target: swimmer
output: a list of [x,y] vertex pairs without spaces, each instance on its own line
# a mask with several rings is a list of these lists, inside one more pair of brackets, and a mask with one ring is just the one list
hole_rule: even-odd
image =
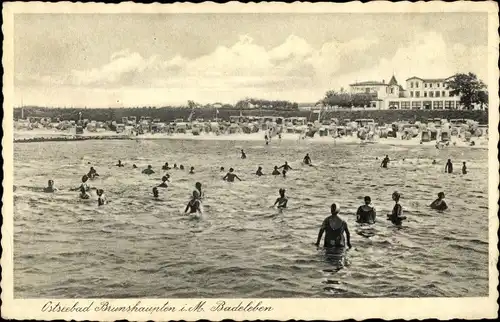
[[[52,180],[48,180],[48,186],[43,189],[44,192],[48,193],[52,193],[58,191],[58,190],[54,185],[54,181]],[[15,189],[14,190],[15,192]]]
[[184,166],[181,164],[179,168],[180,170],[184,170]]
[[90,190],[90,188],[87,183],[88,179],[89,179],[87,175],[83,175],[81,181],[82,179],[82,182],[80,186],[76,188],[70,189],[72,191],[78,191],[78,190],[82,191],[82,190],[86,192]]
[[438,199],[437,199],[431,203],[430,207],[433,209],[442,211],[447,209],[448,207],[444,199],[445,197],[445,196],[444,192],[439,192],[438,195]]
[[104,190],[103,189],[99,189],[97,190],[98,200],[98,206],[100,206],[104,205],[108,203],[107,199],[104,194]]
[[173,169],[178,169],[177,165],[178,164],[174,163]]
[[199,200],[204,199],[204,192],[202,190],[202,184],[200,182],[196,182],[195,185],[195,187],[199,194]]
[[387,168],[387,166],[390,161],[389,157],[388,156],[387,154],[384,159],[383,159],[381,163],[381,167],[386,168]]
[[167,161],[162,167],[162,170],[170,170],[171,168],[170,169],[169,165]]
[[307,153],[303,160],[303,163],[307,165],[311,165],[311,159],[308,153]]
[[280,169],[282,168],[287,171],[292,170],[292,169],[285,160],[285,163],[281,166],[277,169]]
[[168,183],[167,185],[168,178],[167,176],[163,176],[162,179],[162,183],[158,185],[158,187],[167,188],[168,188]]
[[453,173],[453,165],[450,158],[449,160],[448,158],[448,160],[445,166],[445,173],[449,173],[449,174]]
[[233,173],[234,171],[234,169],[232,168],[230,168],[228,173],[224,176],[223,180],[224,180],[228,182],[234,182],[235,177],[236,178],[240,181],[242,181],[237,175]]
[[262,167],[260,166],[259,166],[256,172],[257,177],[258,176],[262,176],[263,175],[262,171]]
[[324,220],[321,226],[318,236],[317,241],[315,244],[318,248],[320,243],[323,233],[325,233],[324,244],[323,248],[344,247],[346,246],[351,249],[350,234],[347,223],[342,219],[338,215],[340,211],[340,207],[336,204],[334,202],[331,206],[331,215]]
[[124,166],[121,161],[122,160],[118,160],[118,163],[115,165],[118,167],[124,167]]
[[274,166],[274,171],[273,169],[272,175],[280,175],[281,173],[278,169],[278,167],[276,166]]
[[189,173],[190,174],[194,174],[194,167],[191,167]]
[[133,166],[134,169],[137,168],[137,167],[134,163]]
[[285,170],[282,171],[283,178],[286,178],[286,175],[287,171]]
[[190,214],[197,213],[201,214],[201,209],[200,204],[199,195],[198,191],[193,191],[192,197],[190,201],[188,203],[185,209],[185,213],[187,213],[189,209],[189,212]]
[[437,161],[435,160],[434,159],[432,163],[433,165],[437,164]]
[[88,174],[87,175],[90,179],[94,179],[95,177],[99,176],[99,175],[93,167],[91,167]]
[[283,209],[287,207],[287,204],[288,200],[285,195],[285,189],[279,189],[279,194],[280,196],[278,197],[273,205],[273,207],[277,206],[278,209]]
[[224,172],[225,170],[225,168],[224,167],[220,167],[220,172]]
[[387,215],[389,221],[390,219],[392,223],[396,225],[401,225],[402,221],[406,219],[406,217],[401,215],[403,212],[402,207],[399,203],[400,195],[397,191],[392,194],[392,198],[395,203],[392,213]]
[[241,159],[246,159],[246,155],[243,149],[241,149]]
[[152,192],[153,192],[153,196],[157,201],[159,198],[159,189],[158,191],[157,187],[153,187]]
[[356,214],[357,218],[356,221],[359,223],[367,223],[371,224],[375,223],[376,216],[376,212],[375,208],[371,205],[371,199],[369,196],[365,196],[364,199],[365,204],[359,207]]
[[462,174],[465,174],[463,175],[467,174],[467,171],[466,162],[463,162],[462,170]]
[[83,184],[82,185],[79,189],[80,189],[80,195],[79,195],[81,199],[89,199],[90,197],[90,196],[87,192]]
[[156,172],[153,171],[155,170],[153,170],[151,165],[148,165],[147,169],[145,169],[141,172],[144,174],[150,175]]

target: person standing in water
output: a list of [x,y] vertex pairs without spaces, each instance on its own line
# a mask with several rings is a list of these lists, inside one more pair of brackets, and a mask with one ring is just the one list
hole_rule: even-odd
[[199,196],[199,195],[198,191],[193,191],[192,197],[191,199],[186,206],[185,211],[185,213],[188,213],[188,209],[190,214],[197,213],[202,214],[201,211]]
[[387,154],[384,159],[383,159],[381,163],[381,167],[386,168],[388,167],[388,162],[389,164],[390,160]]
[[365,204],[359,207],[356,214],[358,223],[366,223],[371,224],[375,223],[376,217],[376,212],[375,208],[371,205],[371,199],[369,196],[365,196],[364,199]]
[[432,209],[442,211],[448,209],[448,207],[444,199],[445,197],[445,196],[444,192],[439,192],[438,195],[438,199],[432,202],[430,206]]
[[225,170],[225,168],[224,167],[220,167],[220,172],[224,172]]
[[104,194],[104,190],[103,189],[99,189],[97,190],[98,200],[98,206],[100,206],[104,205],[108,203],[107,199]]
[[118,167],[124,167],[124,164],[122,164],[121,160],[118,160],[118,163],[115,165]]
[[167,161],[162,167],[162,170],[170,170],[171,168],[170,169],[169,165]]
[[281,175],[281,172],[279,171],[277,166],[274,166],[274,171],[273,169],[272,175]]
[[168,188],[168,183],[167,185],[168,178],[167,176],[163,176],[162,179],[162,183],[158,185],[158,187],[167,188]]
[[224,176],[223,180],[227,181],[228,182],[234,182],[235,177],[236,178],[240,181],[242,180],[234,173],[233,174],[234,170],[233,168],[230,168],[228,173]]
[[159,191],[157,187],[153,187],[152,191],[154,199],[157,200],[159,200]]
[[259,166],[256,172],[257,177],[258,176],[262,176],[263,175],[262,171],[262,167],[260,166]]
[[87,174],[88,178],[93,179],[98,176],[99,176],[99,175],[93,167],[90,167],[89,173]]
[[307,153],[303,160],[303,163],[307,165],[311,165],[311,159],[308,153]]
[[149,166],[141,172],[144,174],[150,175],[156,172],[153,171],[155,170],[153,170],[151,165],[147,165]]
[[340,211],[340,207],[334,202],[331,206],[331,215],[324,219],[318,234],[317,242],[315,243],[316,247],[319,247],[320,242],[324,232],[325,233],[324,244],[324,248],[342,248],[346,246],[351,249],[350,234],[347,223],[342,219],[338,215]]
[[448,160],[445,166],[445,173],[449,173],[449,174],[453,173],[453,165],[450,158],[449,160],[448,158]]
[[285,170],[282,171],[283,178],[286,178],[286,175],[287,171]]
[[52,180],[48,180],[48,186],[43,189],[44,192],[48,193],[52,193],[58,191],[58,190],[54,185],[54,181]]
[[277,169],[280,169],[282,168],[287,171],[292,170],[292,169],[285,160],[285,163],[281,166]]
[[273,205],[273,207],[277,206],[278,209],[283,209],[287,207],[287,204],[288,200],[285,195],[286,190],[282,188],[280,189],[279,190],[279,194],[280,196],[278,197]]
[[173,169],[178,169],[177,165],[178,164],[174,163]]
[[463,162],[462,170],[462,174],[465,174],[463,175],[467,174],[467,171],[466,162]]
[[195,187],[199,194],[199,200],[204,199],[204,192],[202,190],[202,184],[200,182],[196,182],[195,185]]
[[389,220],[394,224],[397,225],[401,225],[402,221],[406,219],[406,217],[402,215],[403,213],[402,207],[399,203],[400,198],[400,194],[397,192],[393,192],[392,197],[393,201],[395,201],[395,204],[393,208],[392,213],[387,215]]
[[[81,193],[80,195],[81,197],[85,194],[81,194],[84,192],[86,195],[88,190],[89,192],[90,188],[87,183],[88,179],[89,179],[87,175],[83,175],[81,180],[82,182],[80,186],[76,188],[70,189],[72,191],[78,191],[78,189]],[[88,197],[86,197],[82,199],[88,199]]]
[[269,143],[269,139],[267,133],[265,135],[265,144],[268,145]]
[[241,149],[241,159],[246,159],[246,155],[243,149]]
[[191,167],[189,173],[190,174],[194,174],[194,167]]

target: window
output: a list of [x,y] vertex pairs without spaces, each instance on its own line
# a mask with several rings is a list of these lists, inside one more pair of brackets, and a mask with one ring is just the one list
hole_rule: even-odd
[[410,102],[408,101],[405,101],[401,102],[401,109],[410,109]]
[[436,91],[435,93],[435,97],[440,97],[440,91]]
[[420,101],[413,101],[412,103],[411,101],[412,108],[413,110],[420,109],[421,109],[422,105],[422,102]]
[[451,109],[452,107],[452,105],[453,101],[445,101],[445,109]]
[[443,101],[434,101],[433,104],[433,108],[436,109],[443,109]]
[[429,92],[429,97],[434,97],[434,92],[432,91]]
[[424,87],[427,88],[427,83],[426,84],[425,82]]
[[416,91],[415,94],[415,95],[417,98],[420,97],[420,91]]
[[427,92],[424,92],[424,97],[427,97]]
[[392,94],[394,93],[394,89],[392,87],[390,90],[391,95]]
[[440,83],[437,83],[437,87],[440,87]]
[[420,83],[416,82],[416,88],[419,88],[419,84]]
[[442,97],[445,97],[446,95],[446,91],[442,91]]
[[430,88],[434,87],[432,85],[434,84],[430,83],[429,86]]
[[410,97],[414,97],[414,92],[412,91],[410,91]]
[[413,88],[414,87],[414,83],[412,82],[410,82],[410,88]]

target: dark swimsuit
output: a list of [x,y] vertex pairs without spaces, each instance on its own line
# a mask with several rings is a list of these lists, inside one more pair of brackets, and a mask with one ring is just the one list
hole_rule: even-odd
[[392,214],[388,216],[392,223],[396,225],[400,225],[406,218],[405,216],[401,216],[402,210],[402,206],[399,204],[395,204],[394,208],[393,209]]
[[373,223],[375,218],[374,213],[374,211],[372,207],[371,206],[369,210],[366,210],[362,207],[364,206],[360,206],[357,211],[357,220],[355,220],[359,223]]
[[344,247],[345,245],[344,235],[345,227],[345,222],[343,221],[339,228],[334,229],[331,227],[329,218],[326,218],[324,224],[323,222],[323,227],[325,230],[324,248],[340,247]]
[[189,202],[189,206],[190,210],[189,213],[196,213],[199,209],[200,205],[198,200],[192,200]]

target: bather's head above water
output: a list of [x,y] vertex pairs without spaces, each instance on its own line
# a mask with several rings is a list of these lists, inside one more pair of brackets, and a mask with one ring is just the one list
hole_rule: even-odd
[[331,215],[333,216],[337,216],[340,211],[340,207],[336,203],[332,203],[331,206]]
[[365,196],[364,199],[365,204],[368,205],[371,203],[371,198],[369,196]]

